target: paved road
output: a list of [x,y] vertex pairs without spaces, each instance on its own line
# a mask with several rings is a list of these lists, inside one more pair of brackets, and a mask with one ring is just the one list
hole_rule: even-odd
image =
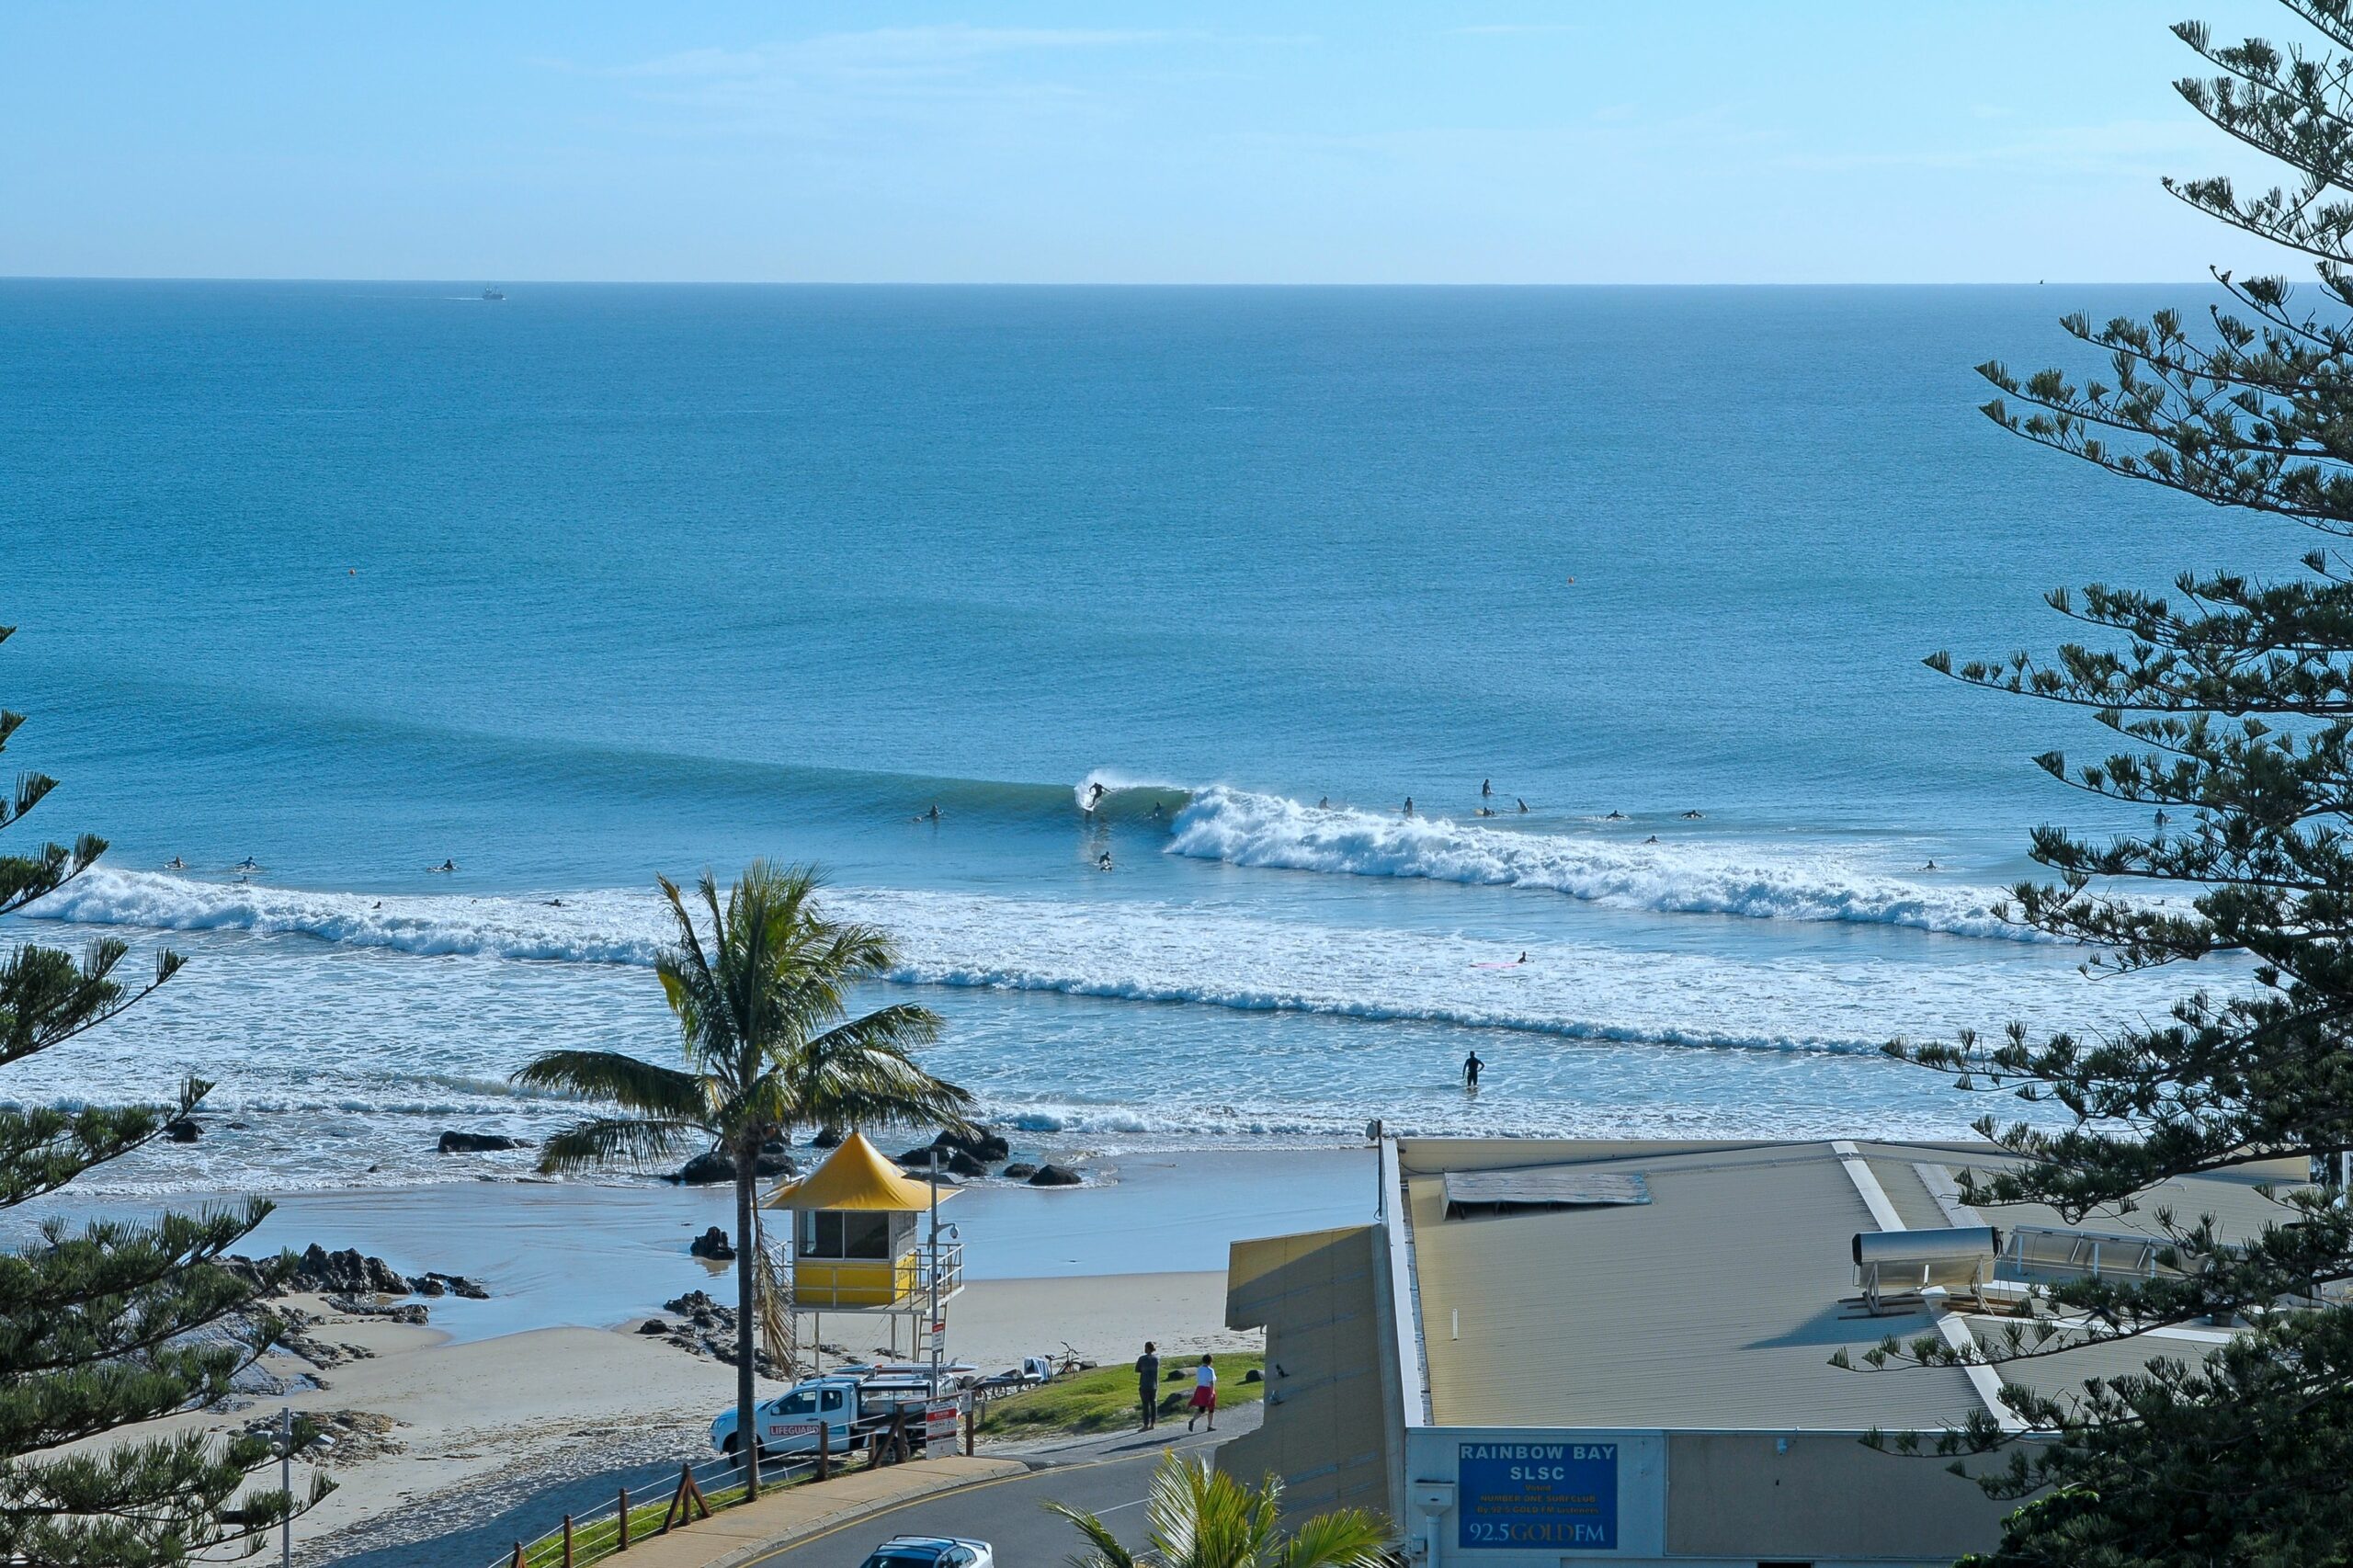
[[1142,1502],[1153,1468],[1169,1449],[1196,1453],[1231,1434],[1187,1436],[1181,1425],[1171,1424],[1150,1437],[1135,1433],[1052,1456],[1051,1468],[903,1506],[755,1560],[759,1568],[858,1568],[874,1545],[894,1534],[955,1535],[990,1541],[1000,1568],[1056,1568],[1084,1542],[1071,1525],[1044,1509],[1049,1500],[1098,1514],[1131,1548],[1144,1545]]

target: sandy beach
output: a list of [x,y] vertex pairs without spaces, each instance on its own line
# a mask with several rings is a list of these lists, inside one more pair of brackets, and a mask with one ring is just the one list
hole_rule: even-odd
[[[298,1562],[384,1568],[488,1559],[507,1541],[608,1496],[617,1479],[676,1458],[703,1458],[703,1427],[733,1395],[733,1369],[634,1330],[666,1300],[696,1288],[732,1301],[732,1276],[686,1254],[689,1237],[729,1218],[726,1192],[657,1185],[460,1183],[401,1190],[298,1195],[284,1201],[249,1248],[357,1247],[407,1273],[436,1269],[479,1278],[494,1291],[489,1301],[436,1299],[423,1328],[338,1313],[316,1297],[297,1298],[317,1339],[358,1353],[323,1369],[291,1356],[272,1357],[267,1369],[281,1380],[324,1384],[187,1423],[233,1426],[273,1415],[282,1402],[323,1418],[353,1412],[328,1465],[339,1489],[296,1528]],[[1090,1187],[1055,1191],[979,1184],[943,1205],[942,1221],[958,1225],[973,1278],[949,1312],[950,1353],[989,1368],[1069,1347],[1089,1360],[1126,1360],[1151,1336],[1167,1352],[1245,1347],[1256,1339],[1224,1328],[1224,1251],[1233,1239],[1369,1218],[1375,1183],[1367,1151],[1170,1153],[1089,1162]],[[824,1321],[824,1340],[855,1355],[882,1348],[878,1321],[842,1314]]]

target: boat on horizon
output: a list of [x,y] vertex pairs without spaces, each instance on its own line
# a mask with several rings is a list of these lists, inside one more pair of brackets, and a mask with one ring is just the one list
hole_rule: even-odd
[[484,288],[481,298],[486,301],[504,301],[506,296],[503,290],[494,285]]

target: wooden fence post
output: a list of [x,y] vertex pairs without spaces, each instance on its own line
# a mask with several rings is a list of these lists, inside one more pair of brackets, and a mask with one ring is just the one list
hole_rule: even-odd
[[816,1479],[821,1482],[828,1480],[830,1471],[830,1424],[823,1419],[822,1413],[819,1423]]
[[658,1533],[666,1535],[675,1524],[681,1525],[692,1523],[699,1507],[702,1517],[710,1518],[711,1511],[693,1476],[689,1466],[682,1464],[680,1480],[676,1490],[665,1512],[665,1519]]
[[618,1537],[617,1551],[625,1551],[631,1547],[630,1495],[626,1485],[619,1488]]
[[509,1568],[528,1568],[523,1544],[518,1540],[515,1545],[510,1562]]
[[968,1391],[964,1398],[963,1451],[967,1458],[973,1455],[977,1421],[977,1402]]
[[574,1568],[574,1553],[573,1516],[568,1513],[563,1517],[562,1530],[562,1568]]

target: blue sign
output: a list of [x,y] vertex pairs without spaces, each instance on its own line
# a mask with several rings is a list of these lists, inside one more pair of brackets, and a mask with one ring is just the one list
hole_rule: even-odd
[[1615,1551],[1617,1544],[1618,1443],[1465,1443],[1460,1445],[1458,1484],[1458,1546],[1469,1549],[1547,1551]]

